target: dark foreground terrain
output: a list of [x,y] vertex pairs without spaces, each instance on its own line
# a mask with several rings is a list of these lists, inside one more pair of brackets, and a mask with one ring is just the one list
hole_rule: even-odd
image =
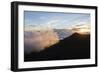
[[29,54],[24,53],[24,61],[27,61],[25,62],[30,61],[40,61],[55,60],[60,60],[75,59],[85,59],[90,58],[90,35],[89,34],[83,35],[77,34],[79,33],[75,33],[69,37],[66,38],[62,40],[58,43],[49,47],[44,50],[40,52],[33,52]]

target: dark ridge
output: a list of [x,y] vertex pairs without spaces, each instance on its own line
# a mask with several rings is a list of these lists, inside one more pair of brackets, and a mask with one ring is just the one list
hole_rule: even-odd
[[30,61],[41,61],[56,60],[60,60],[75,59],[85,59],[90,58],[90,34],[83,34],[85,35],[81,34],[75,33],[70,36],[62,40],[58,43],[49,47],[44,50],[40,52],[33,52],[29,54],[25,54],[24,56],[24,60],[25,62]]

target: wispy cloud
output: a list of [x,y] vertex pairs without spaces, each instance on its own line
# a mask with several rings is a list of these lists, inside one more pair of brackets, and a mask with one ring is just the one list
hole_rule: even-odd
[[59,13],[55,12],[37,12],[39,11],[35,12],[37,11],[33,12],[27,11],[23,14],[25,14],[25,25],[30,25],[37,26],[46,27],[44,26],[49,27],[51,27],[56,29],[59,28],[57,29],[61,29],[65,28],[63,29],[67,28],[66,29],[70,27],[71,27],[76,24],[81,24],[79,23],[84,22],[86,24],[90,24],[90,14],[87,14],[83,13],[85,14],[81,13],[65,13],[57,12]]

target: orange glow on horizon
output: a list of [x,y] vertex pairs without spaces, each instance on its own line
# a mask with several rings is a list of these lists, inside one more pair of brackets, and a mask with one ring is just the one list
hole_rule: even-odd
[[72,30],[74,32],[81,34],[89,34],[90,32],[90,26],[86,25],[78,25],[77,27],[77,25],[73,27]]

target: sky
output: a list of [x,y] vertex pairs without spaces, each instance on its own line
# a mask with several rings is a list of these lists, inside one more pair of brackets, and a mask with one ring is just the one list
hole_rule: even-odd
[[31,26],[38,27],[36,26],[47,27],[45,26],[50,27],[54,29],[63,29],[72,28],[74,24],[75,25],[90,25],[90,14],[86,13],[69,13],[65,12],[67,13],[61,12],[50,12],[36,11],[24,11],[24,20],[25,26]]

